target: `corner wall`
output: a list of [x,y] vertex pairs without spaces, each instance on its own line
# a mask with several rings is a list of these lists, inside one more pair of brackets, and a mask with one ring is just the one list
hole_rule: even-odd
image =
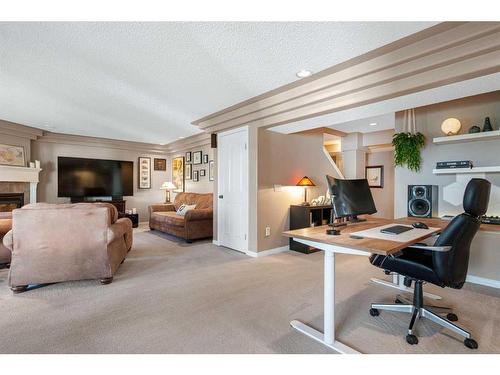
[[[335,170],[323,151],[323,134],[282,134],[259,128],[258,137],[258,154],[257,235],[258,251],[273,249],[288,245],[288,239],[282,236],[282,232],[289,229],[289,208],[291,204],[299,204],[303,201],[304,189],[294,186],[299,179],[306,175],[311,178],[317,186],[308,189],[308,201],[326,193],[327,187],[325,174],[336,176]],[[266,238],[265,233],[266,226],[270,226],[272,234]],[[274,184],[282,185],[281,191],[274,191]]]

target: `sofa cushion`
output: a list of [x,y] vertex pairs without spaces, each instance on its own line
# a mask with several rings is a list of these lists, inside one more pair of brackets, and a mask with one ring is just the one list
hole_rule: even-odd
[[178,210],[181,205],[184,204],[191,205],[196,204],[196,209],[213,208],[213,194],[211,193],[202,194],[194,193],[177,193],[174,201],[175,209]]
[[176,212],[172,211],[169,211],[165,212],[154,212],[153,215],[154,218],[165,223],[169,225],[177,226],[181,226],[184,227],[185,225],[185,220],[184,216],[179,215],[178,216]]
[[184,204],[177,210],[177,214],[181,216],[185,216],[188,211],[193,210],[197,207],[196,206],[195,204],[191,205]]
[[116,207],[110,203],[102,202],[97,202],[93,203],[64,203],[60,204],[44,203],[36,203],[28,204],[22,207],[22,209],[84,209],[88,208],[91,209],[95,207],[104,207],[108,208],[109,214],[109,224],[115,223],[118,219],[118,213]]

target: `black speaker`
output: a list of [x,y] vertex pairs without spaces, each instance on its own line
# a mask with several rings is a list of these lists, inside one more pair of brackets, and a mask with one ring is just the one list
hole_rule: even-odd
[[434,185],[408,185],[408,194],[407,215],[410,217],[414,217],[429,218],[438,216],[437,207],[438,209],[438,186]]

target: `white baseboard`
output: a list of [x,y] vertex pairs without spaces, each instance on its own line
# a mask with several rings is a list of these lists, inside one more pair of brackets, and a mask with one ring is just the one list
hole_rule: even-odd
[[218,240],[213,240],[212,243],[217,246],[219,246],[219,244]]
[[495,288],[500,288],[500,280],[497,280],[480,277],[472,275],[468,275],[466,279],[466,282],[475,283],[473,284],[478,284]]
[[289,245],[286,245],[286,246],[275,248],[258,252],[248,251],[246,251],[246,254],[251,257],[261,257],[275,254],[287,251],[289,250]]

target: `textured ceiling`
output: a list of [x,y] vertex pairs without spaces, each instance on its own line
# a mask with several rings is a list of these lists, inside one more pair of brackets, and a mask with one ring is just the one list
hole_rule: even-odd
[[0,23],[0,119],[58,132],[157,143],[166,143],[197,133],[198,129],[189,122],[269,90],[296,80],[295,73],[304,68],[316,72],[433,25],[427,22],[323,23],[165,23]]

